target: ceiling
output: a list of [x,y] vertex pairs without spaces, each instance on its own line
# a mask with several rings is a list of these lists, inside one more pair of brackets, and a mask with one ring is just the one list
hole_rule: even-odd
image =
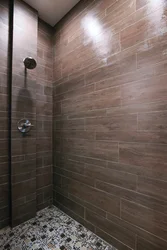
[[40,18],[52,26],[53,26],[69,12],[80,0],[23,0],[31,6],[38,11],[39,15]]

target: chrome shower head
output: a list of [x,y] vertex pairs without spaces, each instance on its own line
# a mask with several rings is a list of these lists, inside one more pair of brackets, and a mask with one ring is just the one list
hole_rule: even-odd
[[36,68],[37,64],[35,59],[31,57],[28,57],[24,59],[23,62],[26,68],[28,69],[32,69]]

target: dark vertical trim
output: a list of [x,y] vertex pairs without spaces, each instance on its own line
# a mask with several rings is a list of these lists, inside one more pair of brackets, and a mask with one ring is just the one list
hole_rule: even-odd
[[12,168],[11,164],[12,158],[11,153],[11,131],[12,125],[11,127],[12,119],[11,117],[12,113],[12,73],[13,55],[13,31],[14,13],[14,0],[9,0],[9,31],[8,50],[8,155],[9,173],[9,210],[10,222],[10,226],[12,226]]

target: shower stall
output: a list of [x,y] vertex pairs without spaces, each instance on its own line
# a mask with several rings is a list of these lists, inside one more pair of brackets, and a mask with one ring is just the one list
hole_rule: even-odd
[[43,21],[37,10],[21,0],[0,0],[0,230],[0,249],[33,249],[60,249],[143,250],[167,250],[167,78],[167,0],[82,0],[53,27]]

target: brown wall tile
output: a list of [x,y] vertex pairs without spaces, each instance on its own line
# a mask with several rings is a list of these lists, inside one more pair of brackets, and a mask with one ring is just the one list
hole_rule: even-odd
[[34,177],[33,179],[17,183],[18,184],[13,184],[12,189],[13,196],[13,200],[15,200],[19,198],[30,194],[34,192],[36,187],[36,181]]
[[166,77],[164,76],[160,76],[162,77],[156,77],[153,79],[151,79],[140,82],[133,84],[123,86],[121,92],[122,90],[122,103],[125,105],[130,104],[145,103],[161,101],[165,101],[166,91],[166,87],[165,83],[166,81]]
[[138,117],[138,126],[139,130],[148,130],[153,131],[157,130],[162,132],[164,129],[164,132],[167,128],[166,125],[167,113],[165,112],[160,112],[156,113],[151,113],[139,114]]
[[[34,216],[36,212],[36,209],[39,209],[38,200],[36,202],[36,191],[38,195],[38,187],[42,194],[42,201],[45,206],[41,204],[41,208],[45,207],[48,200],[50,202],[52,198],[52,191],[46,192],[45,188],[52,184],[52,171],[48,172],[49,166],[52,167],[52,162],[48,158],[52,159],[51,151],[52,153],[52,141],[51,143],[52,129],[52,83],[53,79],[52,64],[52,50],[51,46],[52,34],[52,28],[48,25],[38,19],[37,11],[31,8],[26,4],[18,0],[15,3],[14,9],[15,13],[14,23],[13,62],[13,79],[12,114],[12,124],[15,128],[12,132],[13,137],[12,144],[12,186],[13,190],[12,195],[12,200],[13,204],[18,204],[18,198],[21,202],[18,207],[13,205],[12,212],[12,224],[16,225]],[[17,130],[17,121],[23,117],[27,117],[33,123],[34,127],[27,137],[21,137]],[[22,59],[28,55],[35,58],[39,57],[37,68],[32,71],[27,70],[26,75]],[[39,159],[40,158],[41,169],[36,172],[36,167],[39,166]],[[22,32],[22,36],[20,36],[20,29]],[[44,151],[47,151],[47,158],[45,153]],[[26,25],[27,29],[23,29]],[[38,155],[42,152],[41,156]],[[36,155],[38,160],[36,161]]]
[[102,210],[106,210],[112,214],[117,215],[119,215],[119,208],[120,204],[119,200],[116,196],[105,194],[104,192],[97,190],[92,187],[87,186],[84,184],[82,184],[73,180],[72,181],[72,176],[71,179],[63,178],[62,181],[62,188],[64,189],[73,195],[79,198],[82,197],[82,199],[91,204],[102,209]]
[[146,5],[149,1],[147,0],[138,0],[136,1],[137,9],[138,9]]
[[153,210],[151,210],[142,206],[136,205],[138,204],[133,203],[123,200],[121,203],[121,218],[130,223],[144,229],[145,230],[156,235],[165,240],[166,240],[166,224],[167,216],[161,213],[156,212]]
[[120,187],[110,184],[97,180],[96,183],[96,188],[97,188],[106,192],[114,195],[121,198],[122,199],[128,200],[136,203],[154,210],[157,211],[161,212],[165,214],[167,213],[166,209],[167,205],[167,201],[165,200],[163,200],[158,197],[157,198],[155,197],[147,196],[151,194],[144,194],[144,192],[140,192],[140,194],[138,189],[138,192],[130,190]]
[[52,201],[52,165],[52,125],[53,107],[52,103],[53,101],[52,97],[53,85],[52,87],[53,79],[53,67],[52,44],[52,39],[53,31],[51,26],[50,26],[40,19],[38,19],[38,28],[37,35],[38,39],[37,48],[38,49],[37,54],[38,61],[37,74],[37,83],[38,81],[37,92],[36,113],[37,129],[36,140],[37,164],[36,188],[37,195],[37,211],[51,205]]
[[87,220],[97,227],[102,229],[102,230],[106,232],[106,230],[109,234],[113,235],[114,238],[126,245],[131,247],[133,249],[135,245],[135,234],[132,232],[118,226],[118,225],[111,222],[95,214],[89,210],[86,210],[86,220]]
[[[54,191],[84,207],[86,211],[86,218],[82,218],[71,211],[71,203],[56,200],[56,195],[54,195],[54,203],[83,224],[89,222],[88,227],[120,250],[139,249],[166,249],[165,229],[166,211],[166,183],[167,179],[166,162],[166,145],[167,141],[166,126],[166,112],[167,108],[166,97],[167,60],[166,45],[166,4],[163,0],[158,2],[145,0],[120,0],[116,1],[100,0],[98,1],[82,1],[65,17],[56,25],[53,43],[54,51],[54,90],[53,95],[54,117]],[[91,29],[91,19],[93,24],[97,29]],[[85,20],[90,17],[89,26]]]
[[[36,131],[35,126],[30,134],[29,132],[29,137],[22,137],[17,130],[17,123],[21,118],[25,117],[31,121],[36,127],[36,70],[30,71],[25,71],[24,65],[21,61],[28,55],[37,59],[36,49],[37,51],[37,20],[38,22],[37,12],[21,1],[17,0],[14,4],[14,21],[13,44],[13,64],[12,87],[12,127],[14,128],[12,131],[12,198],[12,204],[18,204],[18,199],[22,201],[18,206],[12,206],[12,214],[11,223],[13,227],[24,221],[33,217],[36,212],[36,198],[33,196],[36,192],[36,161],[30,157],[36,153]],[[28,28],[25,30],[25,26]],[[22,34],[20,37],[20,31]]]
[[167,182],[162,180],[153,179],[145,177],[140,176],[138,179],[137,190],[142,193],[155,197],[159,199],[166,200],[167,198],[166,194]]
[[56,200],[64,206],[69,208],[72,211],[82,217],[84,217],[84,207],[82,207],[82,206],[67,198],[58,193],[56,193]]
[[85,175],[90,176],[98,180],[102,180],[108,183],[127,188],[128,189],[136,190],[136,178],[134,175],[109,169],[103,168],[97,166],[91,165],[86,164],[85,171]]
[[145,240],[145,239],[138,237],[137,240],[137,244],[136,249],[138,250],[142,250],[144,248],[147,250],[156,250],[163,249],[159,247],[161,246],[155,245],[154,244],[150,242]]
[[120,143],[120,162],[126,164],[134,165],[143,166],[154,169],[155,168],[157,167],[157,163],[161,169],[165,166],[167,159],[167,155],[166,153],[167,149],[166,145],[157,145],[159,146],[152,144],[146,144],[128,143]]
[[[136,244],[139,238],[143,238],[145,242],[151,242],[151,244],[156,246],[160,249],[166,249],[167,244],[166,241],[162,240],[162,239],[155,236],[156,235],[151,234],[145,230],[126,221],[121,218],[119,218],[110,214],[108,214],[107,217],[107,219],[113,223],[114,223],[125,229],[128,229],[126,230],[131,231],[137,235]],[[147,243],[146,246],[147,248]]]
[[1,122],[0,129],[0,198],[1,196],[0,203],[0,229],[9,225],[9,206],[8,202],[9,196],[9,190],[8,182],[9,178],[8,173],[9,175],[8,160],[8,134],[7,130],[8,124],[8,87],[7,89],[8,83],[8,69],[7,71],[8,63],[8,59],[7,61],[8,53],[8,36],[9,28],[8,24],[9,20],[9,2],[7,1],[1,1],[0,4],[0,32],[1,36],[0,41],[0,100],[1,98],[0,105],[0,124]]
[[131,115],[119,116],[106,117],[90,118],[85,119],[85,126],[87,130],[96,130],[94,131],[100,132],[101,131],[106,132],[114,130],[114,131],[119,130],[128,130],[132,131],[133,130],[137,130],[137,116],[132,114]]
[[96,228],[96,234],[101,238],[108,242],[112,245],[114,245],[117,249],[124,250],[129,250],[132,249],[122,243],[114,237],[113,237],[109,234],[105,232],[98,228]]

